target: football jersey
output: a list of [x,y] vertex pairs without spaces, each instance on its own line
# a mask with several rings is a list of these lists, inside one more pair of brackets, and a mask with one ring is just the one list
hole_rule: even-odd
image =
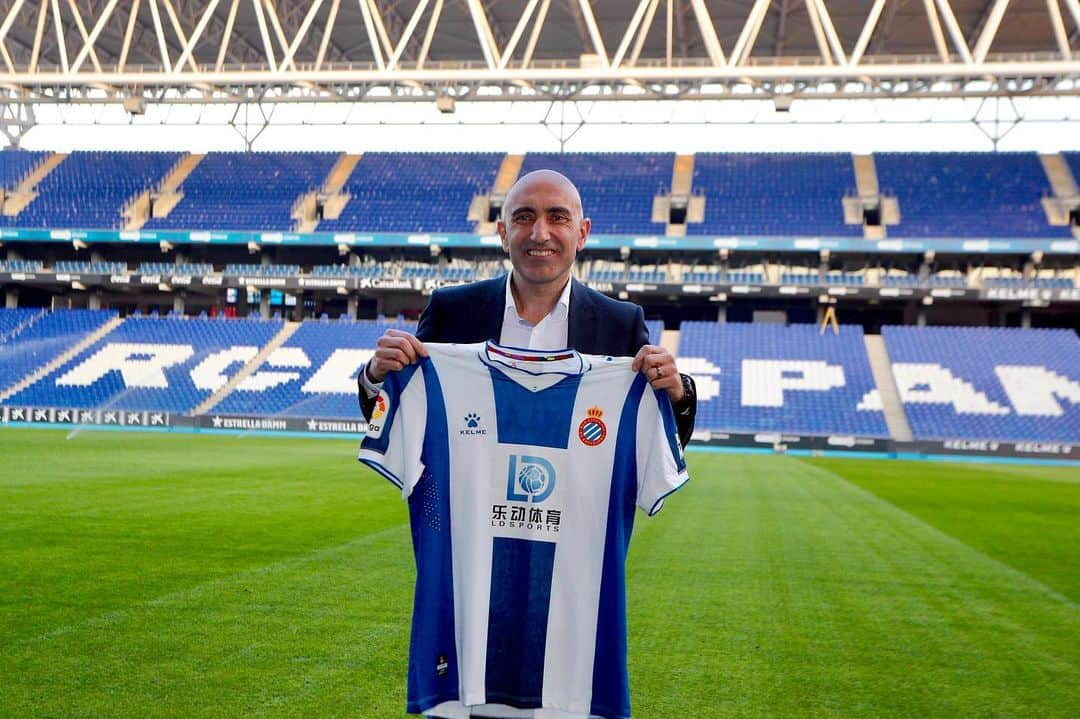
[[479,715],[541,719],[624,719],[631,717],[626,654],[625,562],[636,507],[655,515],[668,495],[688,480],[672,408],[666,393],[652,390],[643,374],[631,371],[632,359],[584,355],[571,350],[552,352],[510,349],[490,342],[464,345],[426,344],[429,356],[388,376],[378,397],[358,458],[399,487],[408,504],[417,571],[408,674],[408,712],[455,719]]

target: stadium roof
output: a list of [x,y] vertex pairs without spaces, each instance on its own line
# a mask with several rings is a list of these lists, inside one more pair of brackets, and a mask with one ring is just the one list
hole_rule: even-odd
[[2,0],[0,7],[0,83],[18,103],[81,102],[136,96],[157,102],[430,100],[441,95],[459,99],[612,99],[792,97],[934,97],[1080,94],[1080,0],[594,0],[313,0],[304,3],[293,0]]

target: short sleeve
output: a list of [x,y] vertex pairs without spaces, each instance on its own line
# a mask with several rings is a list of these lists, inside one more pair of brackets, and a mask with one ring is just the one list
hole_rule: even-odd
[[650,515],[656,514],[663,506],[665,497],[681,488],[689,478],[670,400],[665,391],[657,391],[646,388],[642,395],[638,410],[636,459],[637,471],[637,505]]
[[424,373],[415,364],[388,375],[376,399],[366,435],[361,443],[358,459],[401,489],[403,499],[408,498],[424,471],[422,452],[427,423],[427,403]]

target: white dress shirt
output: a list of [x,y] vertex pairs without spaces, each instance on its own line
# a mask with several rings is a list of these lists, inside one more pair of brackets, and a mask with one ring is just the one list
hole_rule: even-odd
[[[510,284],[512,273],[508,273],[505,288],[505,299],[504,314],[499,342],[503,346],[537,350],[555,350],[567,348],[568,339],[568,315],[572,281],[568,279],[557,302],[549,314],[542,318],[539,323],[533,324],[522,318],[518,313]],[[361,372],[361,384],[367,397],[373,397],[379,393],[382,383],[372,383],[368,377],[366,369]]]

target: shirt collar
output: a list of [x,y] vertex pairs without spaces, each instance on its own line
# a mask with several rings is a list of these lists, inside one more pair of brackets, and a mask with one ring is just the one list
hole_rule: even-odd
[[[549,316],[568,316],[569,303],[572,283],[572,277],[568,279],[556,304]],[[511,287],[511,282],[512,272],[507,273],[507,279],[505,285],[505,296],[504,315],[511,312],[517,317],[517,311]]]

